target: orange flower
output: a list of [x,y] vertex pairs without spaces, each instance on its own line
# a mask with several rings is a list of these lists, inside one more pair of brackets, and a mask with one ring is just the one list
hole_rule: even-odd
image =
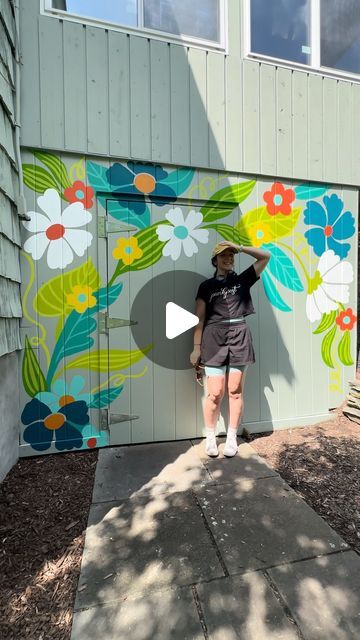
[[64,194],[65,198],[71,203],[76,202],[83,202],[85,209],[90,209],[93,205],[94,191],[92,187],[88,187],[81,181],[75,181],[72,186],[65,189]]
[[83,313],[86,309],[94,307],[97,303],[97,299],[93,294],[93,289],[87,286],[76,285],[73,288],[71,293],[67,295],[67,304],[75,309],[79,314]]
[[353,309],[349,308],[344,311],[340,312],[336,319],[336,322],[342,331],[347,330],[351,330],[356,322],[357,320],[357,316],[353,314],[352,310]]
[[275,182],[269,191],[264,192],[263,198],[266,203],[267,212],[271,215],[276,215],[277,213],[281,213],[284,215],[289,215],[291,212],[291,204],[295,198],[295,192],[291,189],[285,189],[284,185],[278,182]]

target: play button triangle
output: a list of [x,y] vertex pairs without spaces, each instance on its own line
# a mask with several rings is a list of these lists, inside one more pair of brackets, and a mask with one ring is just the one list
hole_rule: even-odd
[[172,302],[168,302],[166,305],[166,337],[169,339],[173,339],[197,325],[200,319],[195,315],[189,312],[182,307]]

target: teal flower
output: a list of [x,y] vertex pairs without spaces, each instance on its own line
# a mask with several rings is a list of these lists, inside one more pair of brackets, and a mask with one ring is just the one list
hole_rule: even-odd
[[355,221],[353,216],[350,211],[343,211],[344,202],[335,194],[329,196],[324,196],[323,201],[325,208],[318,202],[312,200],[307,202],[307,206],[304,212],[304,222],[308,225],[313,225],[311,229],[307,230],[304,235],[317,256],[321,256],[326,250],[333,250],[336,255],[342,259],[346,257],[351,247],[350,243],[343,242],[343,240],[348,239],[355,233]]
[[69,383],[63,379],[59,379],[52,385],[51,392],[43,391],[38,393],[35,397],[42,402],[48,405],[52,412],[56,412],[65,405],[75,401],[83,401],[88,405],[91,403],[93,396],[89,393],[82,394],[81,392],[85,385],[85,381],[83,377],[79,375],[75,375]]

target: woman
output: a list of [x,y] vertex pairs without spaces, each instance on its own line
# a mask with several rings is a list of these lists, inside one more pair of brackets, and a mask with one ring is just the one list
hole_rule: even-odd
[[[229,424],[224,452],[225,457],[233,457],[237,452],[237,432],[243,410],[243,394],[245,374],[248,364],[255,362],[255,358],[250,329],[245,321],[245,316],[255,313],[249,290],[258,279],[270,259],[270,253],[257,248],[241,246],[225,241],[217,244],[212,251],[212,263],[216,269],[214,277],[203,282],[197,292],[195,314],[200,318],[194,332],[194,348],[189,359],[194,366],[201,361],[205,368],[207,379],[207,395],[204,407],[204,417],[206,432],[206,442],[205,451],[210,457],[219,455],[215,435],[215,430],[225,389],[226,375],[228,379],[229,417]],[[252,265],[240,274],[236,274],[233,270],[235,253],[245,253],[257,259]]]

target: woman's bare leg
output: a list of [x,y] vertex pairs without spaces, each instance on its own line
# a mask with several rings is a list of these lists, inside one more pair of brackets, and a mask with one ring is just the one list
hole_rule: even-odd
[[225,376],[217,375],[219,376],[207,376],[207,394],[204,406],[204,421],[207,428],[215,429],[220,411],[221,404],[225,391]]

